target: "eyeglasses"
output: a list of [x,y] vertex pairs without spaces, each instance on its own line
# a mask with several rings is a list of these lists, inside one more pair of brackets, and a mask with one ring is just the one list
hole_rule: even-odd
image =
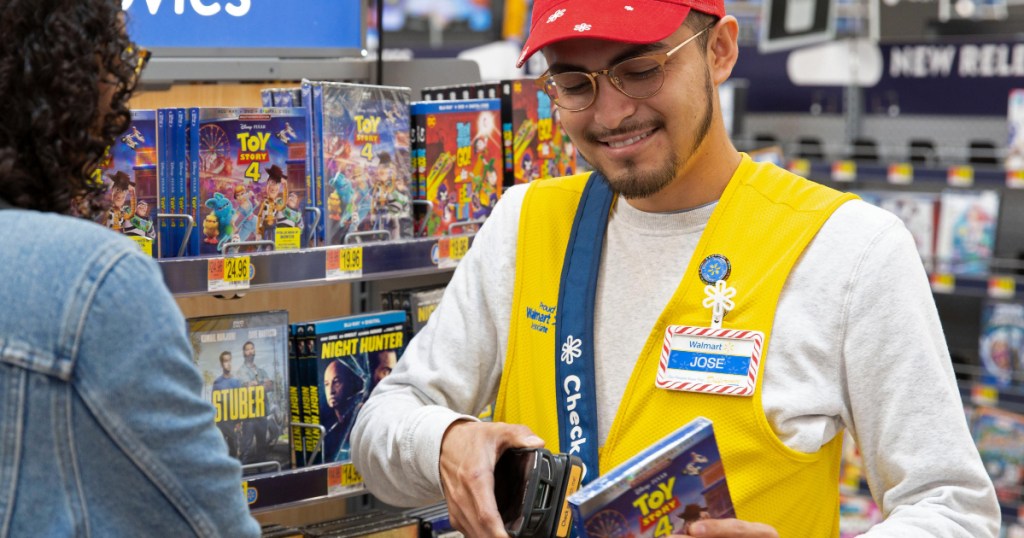
[[713,24],[701,30],[667,52],[630,58],[603,70],[591,72],[573,71],[551,74],[545,74],[535,80],[535,84],[547,94],[558,107],[570,111],[580,111],[589,107],[596,99],[598,87],[597,77],[604,74],[616,88],[625,95],[635,99],[644,99],[656,95],[663,86],[665,79],[665,65],[673,54],[714,26]]
[[150,60],[151,52],[144,48],[133,44],[124,50],[123,56],[123,60],[134,67],[134,76],[132,81],[133,85],[137,83],[143,70]]

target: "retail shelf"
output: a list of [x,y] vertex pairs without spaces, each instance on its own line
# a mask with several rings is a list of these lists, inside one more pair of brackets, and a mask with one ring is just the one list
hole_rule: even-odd
[[838,160],[834,161],[794,159],[785,163],[791,171],[817,181],[840,184],[849,184],[853,188],[868,187],[879,184],[899,186],[904,185],[923,185],[931,187],[943,187],[948,186],[972,188],[1024,188],[1024,177],[1019,173],[1009,172],[1001,167],[980,165],[976,166],[965,165],[931,166],[916,164],[901,170],[890,170],[892,166],[908,166],[908,163],[868,163],[849,160]]
[[361,478],[351,463],[330,463],[320,465],[262,475],[255,475],[244,479],[242,484],[251,512],[256,513],[311,502],[318,502],[326,499],[347,497],[366,493]]
[[[461,241],[467,249],[472,242],[473,235],[462,235],[449,238],[428,238],[328,247],[276,252],[271,251],[238,254],[249,256],[251,267],[248,291],[263,290],[326,284],[339,281],[377,280],[430,274],[453,269],[460,256],[439,256],[439,251],[446,250],[438,243]],[[181,296],[217,293],[209,289],[209,261],[217,257],[188,257],[159,260],[165,282],[172,293]],[[326,265],[329,251],[337,249],[359,247],[362,251],[361,269],[346,277],[328,280]]]
[[979,296],[989,297],[995,299],[1014,299],[1024,288],[1024,277],[1008,275],[974,275],[939,273],[931,273],[929,276],[933,292],[938,293]]

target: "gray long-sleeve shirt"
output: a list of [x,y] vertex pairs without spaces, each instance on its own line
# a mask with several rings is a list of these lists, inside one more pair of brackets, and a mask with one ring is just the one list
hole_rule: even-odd
[[[912,236],[895,216],[856,200],[842,205],[821,229],[794,268],[780,298],[767,357],[762,399],[767,419],[783,443],[798,451],[815,452],[846,427],[858,442],[872,493],[887,519],[866,534],[871,537],[956,536],[984,537],[998,535],[1000,508],[970,436],[931,291]],[[519,217],[526,186],[507,190],[456,271],[440,305],[388,378],[381,382],[359,416],[353,432],[353,458],[370,491],[386,502],[402,505],[428,504],[442,498],[438,466],[441,438],[452,421],[476,415],[495,399],[505,358],[512,302]],[[636,359],[655,321],[676,288],[715,205],[680,212],[655,214],[641,212],[619,198],[609,222],[598,282],[595,318],[595,360],[600,441],[604,442]]]

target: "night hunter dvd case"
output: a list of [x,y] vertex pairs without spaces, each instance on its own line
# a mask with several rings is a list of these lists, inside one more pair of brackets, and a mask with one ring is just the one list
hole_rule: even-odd
[[[188,328],[194,352],[194,361],[203,378],[203,394],[215,407],[215,421],[227,444],[230,454],[244,464],[275,462],[288,469],[292,461],[288,380],[288,315],[285,310],[253,313],[193,318],[188,320]],[[265,472],[269,469],[254,469]]]
[[[301,349],[296,367],[299,404],[301,408],[302,422],[322,425],[325,432],[322,441],[317,430],[305,428],[297,442],[305,444],[305,455],[299,449],[295,459],[310,464],[329,462],[344,462],[350,460],[349,436],[357,415],[376,384],[390,373],[405,348],[405,313],[400,311],[386,311],[311,322],[306,324],[303,338],[306,343],[296,342],[296,347]],[[313,452],[319,444],[321,448],[315,458]],[[300,330],[296,325],[293,332]]]
[[691,523],[703,519],[734,518],[735,512],[726,481],[725,473],[711,422],[705,418],[700,416],[590,483],[568,498],[576,528],[583,537],[629,536],[635,538],[686,534]]

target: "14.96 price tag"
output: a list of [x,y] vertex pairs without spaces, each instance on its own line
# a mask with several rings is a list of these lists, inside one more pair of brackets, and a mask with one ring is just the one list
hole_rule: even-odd
[[350,247],[332,248],[326,251],[325,279],[330,280],[355,279],[362,277],[363,271],[363,247],[359,246]]
[[249,289],[251,272],[251,261],[249,256],[236,256],[221,258],[209,258],[208,263],[208,292],[245,290]]

